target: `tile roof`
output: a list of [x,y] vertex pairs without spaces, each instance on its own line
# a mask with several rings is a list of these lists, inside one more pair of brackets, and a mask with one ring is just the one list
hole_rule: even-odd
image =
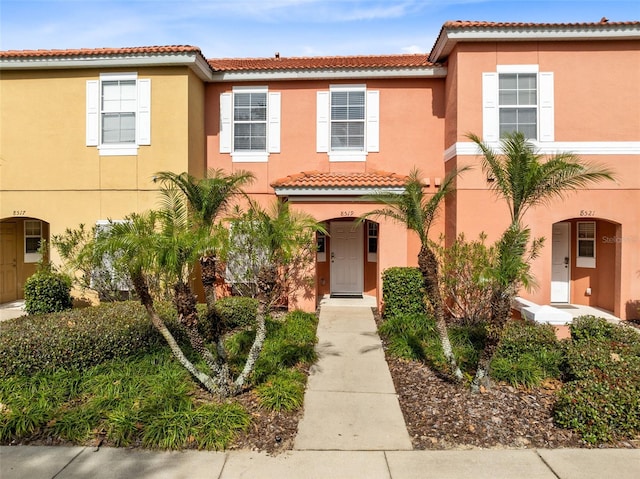
[[197,53],[202,54],[198,47],[187,45],[175,45],[171,46],[153,46],[133,47],[111,48],[76,49],[31,50],[14,50],[0,51],[0,58],[13,58],[17,59],[22,58],[55,58],[59,57],[104,56],[133,55],[179,54],[180,53]]
[[309,171],[287,176],[273,182],[271,186],[276,188],[366,188],[403,187],[408,177],[389,172],[378,171],[363,173],[334,173],[314,171]]
[[361,68],[365,69],[382,68],[410,68],[434,66],[427,59],[427,54],[379,55],[357,56],[304,57],[281,57],[277,54],[270,58],[233,58],[209,59],[209,64],[214,70],[221,71],[293,70],[308,69],[346,69]]
[[458,29],[471,28],[475,29],[482,28],[489,28],[493,29],[500,28],[524,28],[528,29],[535,28],[546,28],[550,27],[555,28],[586,28],[601,27],[640,26],[640,21],[612,22],[605,18],[598,22],[566,23],[540,23],[518,22],[498,22],[476,21],[466,21],[462,20],[448,21],[443,24],[442,29]]

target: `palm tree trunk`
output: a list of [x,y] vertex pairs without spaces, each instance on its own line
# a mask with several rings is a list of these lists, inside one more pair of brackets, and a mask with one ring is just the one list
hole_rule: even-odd
[[510,317],[511,311],[511,295],[506,288],[499,288],[494,291],[491,300],[491,316],[489,324],[487,326],[487,334],[484,348],[480,356],[476,373],[471,385],[471,391],[476,393],[480,391],[480,387],[490,388],[490,365],[494,355],[499,345],[506,324]]
[[180,323],[184,326],[191,344],[194,349],[205,361],[207,365],[216,376],[218,381],[221,385],[228,383],[228,369],[223,366],[219,365],[210,350],[206,347],[204,339],[198,330],[198,316],[195,296],[187,283],[179,282],[174,287],[174,301],[177,311]]
[[438,332],[445,357],[450,364],[451,370],[458,381],[462,380],[463,376],[455,358],[448,334],[444,313],[443,304],[439,288],[438,271],[438,264],[436,256],[428,246],[423,245],[418,256],[418,262],[425,290],[425,296],[426,300],[432,307],[436,323],[436,328]]
[[215,284],[217,275],[216,274],[216,270],[217,258],[213,255],[206,255],[201,257],[200,261],[202,280],[207,308],[208,313],[209,315],[212,311],[216,301],[216,295]]
[[163,337],[167,343],[172,353],[181,365],[186,369],[210,392],[214,394],[219,394],[220,388],[214,379],[198,370],[185,356],[177,342],[160,317],[154,307],[152,298],[149,292],[148,286],[144,277],[142,274],[132,275],[132,281],[135,289],[153,325]]
[[256,335],[244,366],[243,370],[234,383],[235,392],[237,393],[241,391],[247,379],[253,370],[256,362],[260,354],[266,338],[266,317],[273,302],[273,294],[277,281],[277,272],[276,268],[272,266],[261,268],[257,280],[259,292],[259,304],[257,318]]

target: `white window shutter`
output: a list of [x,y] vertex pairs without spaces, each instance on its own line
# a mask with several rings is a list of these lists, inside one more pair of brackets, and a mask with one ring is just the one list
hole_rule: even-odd
[[139,79],[137,83],[138,85],[138,100],[137,123],[137,145],[151,145],[151,79]]
[[232,149],[232,93],[222,93],[220,96],[220,133],[219,137],[220,145],[220,153],[231,153]]
[[539,75],[539,96],[540,100],[539,107],[539,141],[551,142],[554,141],[554,132],[555,128],[554,123],[554,72],[541,72]]
[[99,142],[99,102],[100,98],[99,91],[99,80],[88,80],[86,83],[86,146],[98,146]]
[[367,152],[379,152],[379,91],[368,91],[366,93],[367,105],[366,103],[367,119],[366,131],[367,145]]
[[494,142],[499,141],[499,125],[498,90],[498,73],[494,72],[486,72],[482,74],[483,112],[483,141],[488,142]]
[[281,113],[281,96],[280,92],[269,92],[268,97],[268,114],[269,118],[268,133],[268,152],[273,153],[280,153],[280,139],[281,129],[280,125]]
[[329,152],[329,147],[330,132],[329,125],[330,100],[329,91],[317,91],[317,145],[316,152]]

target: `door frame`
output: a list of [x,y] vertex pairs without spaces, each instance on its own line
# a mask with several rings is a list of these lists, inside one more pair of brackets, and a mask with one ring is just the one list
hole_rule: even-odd
[[[571,222],[563,221],[552,224],[552,240],[551,263],[550,301],[552,303],[571,303]],[[554,251],[561,246],[567,260],[565,266],[567,270],[566,283],[566,300],[563,298],[554,297],[554,283],[564,283],[564,281],[560,281],[554,278]],[[566,245],[558,246],[553,242],[553,230],[558,227],[562,227],[566,229],[565,240]]]
[[[362,295],[364,288],[364,240],[363,231],[364,233],[363,223],[359,223],[355,221],[331,221],[329,225],[330,239],[330,294],[343,295]],[[356,242],[356,260],[358,265],[356,282],[353,286],[353,290],[347,291],[337,291],[335,285],[337,275],[336,271],[337,266],[334,259],[335,255],[335,249],[338,243],[334,234],[333,227],[340,225],[349,225],[356,230],[356,236],[352,241]]]

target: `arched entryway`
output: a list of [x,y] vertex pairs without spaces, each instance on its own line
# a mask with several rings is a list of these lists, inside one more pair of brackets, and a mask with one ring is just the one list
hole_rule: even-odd
[[360,297],[364,294],[376,295],[377,289],[378,263],[378,239],[379,223],[372,221],[358,221],[354,218],[334,218],[325,222],[325,228],[328,234],[318,233],[317,240],[316,272],[317,278],[317,289],[318,299],[329,293],[332,297]]
[[616,300],[620,293],[620,273],[619,269],[621,249],[620,242],[614,239],[622,237],[621,225],[607,220],[593,217],[567,219],[552,225],[552,255],[550,297],[552,303],[587,305],[614,312],[616,308]]
[[42,240],[49,240],[49,223],[37,218],[19,217],[13,217],[0,220],[0,304],[24,298],[24,284],[27,278],[35,272],[40,256],[38,250]]

